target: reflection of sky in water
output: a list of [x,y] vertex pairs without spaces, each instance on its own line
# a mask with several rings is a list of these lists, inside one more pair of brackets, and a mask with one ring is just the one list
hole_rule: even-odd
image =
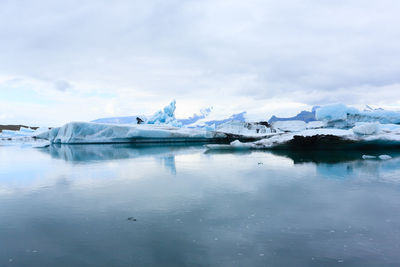
[[[332,163],[308,161],[297,165],[299,155],[275,155],[268,152],[228,153],[204,153],[202,146],[163,146],[159,147],[105,146],[58,146],[42,150],[12,147],[0,147],[0,239],[4,245],[0,251],[0,266],[10,264],[9,259],[17,266],[128,266],[133,265],[188,266],[382,266],[400,263],[399,250],[400,238],[399,185],[395,177],[400,177],[398,159],[387,161],[362,161],[354,159]],[[127,217],[135,217],[137,221],[128,221]]]

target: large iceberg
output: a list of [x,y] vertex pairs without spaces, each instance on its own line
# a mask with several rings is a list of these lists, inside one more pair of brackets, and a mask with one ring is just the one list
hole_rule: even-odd
[[79,143],[143,143],[150,142],[154,143],[177,142],[208,142],[225,140],[228,136],[223,133],[209,131],[196,129],[180,128],[167,125],[148,125],[144,124],[136,125],[123,125],[103,124],[87,122],[71,122],[59,128],[54,128],[49,131],[37,135],[34,137],[48,140],[53,143],[62,143],[66,144]]
[[350,107],[343,104],[334,104],[321,107],[316,110],[316,119],[322,121],[328,122],[329,126],[342,128],[347,127],[353,127],[358,122],[378,122],[384,124],[400,124],[400,111],[389,111],[381,109],[369,109],[361,111],[353,107]]

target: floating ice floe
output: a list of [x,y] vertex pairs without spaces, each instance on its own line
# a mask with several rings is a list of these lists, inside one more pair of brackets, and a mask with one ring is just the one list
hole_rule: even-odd
[[364,160],[369,159],[376,159],[377,157],[376,156],[368,155],[364,155],[363,154],[362,159],[366,159]]
[[392,156],[388,155],[381,155],[377,156],[367,155],[363,155],[362,157],[364,160],[373,159],[387,160],[392,159]]

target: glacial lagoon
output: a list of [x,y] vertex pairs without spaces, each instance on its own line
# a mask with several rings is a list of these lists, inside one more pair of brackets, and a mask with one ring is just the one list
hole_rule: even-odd
[[378,151],[371,155],[388,154],[394,158],[387,160],[363,160],[361,151],[308,152],[292,151],[207,151],[202,145],[113,145],[55,145],[45,148],[34,148],[18,145],[0,146],[0,266],[353,266],[400,266],[400,158],[397,151]]

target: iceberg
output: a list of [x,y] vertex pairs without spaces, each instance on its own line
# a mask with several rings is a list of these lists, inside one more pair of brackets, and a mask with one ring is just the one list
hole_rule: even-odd
[[35,130],[27,127],[22,126],[19,130],[2,130],[2,132],[0,134],[0,138],[8,139],[11,138],[15,138],[30,137],[34,134]]
[[[330,149],[372,149],[387,147],[400,147],[400,132],[386,131],[380,130],[374,134],[365,135],[364,133],[371,133],[370,129],[357,130],[349,129],[321,128],[319,129],[311,129],[301,130],[294,132],[278,132],[272,133],[261,140],[240,144],[239,141],[229,145],[231,148],[240,146],[250,149]],[[227,149],[227,145],[207,145],[207,149]],[[374,132],[377,128],[373,128]]]
[[381,155],[380,154],[379,159],[383,160],[387,160],[392,159],[392,157],[388,155]]
[[174,114],[176,109],[176,102],[174,99],[170,104],[165,107],[164,108],[164,109],[157,112],[145,123],[150,124],[161,125],[159,124],[169,125],[177,127],[181,127],[183,123],[181,123],[176,119]]
[[197,120],[194,122],[190,124],[184,124],[184,126],[191,128],[207,128],[211,126],[213,127],[213,126],[217,127],[224,124],[232,122],[245,122],[247,121],[245,117],[246,116],[246,112],[242,112],[240,113],[234,114],[228,117],[219,115],[217,114],[212,114],[212,109],[210,109],[206,116],[204,118]]
[[363,159],[367,160],[368,159],[376,159],[376,156],[368,155],[363,155],[362,158]]
[[[204,119],[212,112],[213,108],[214,107],[210,107],[208,108],[204,108],[200,110],[200,115],[196,114],[195,114],[191,117],[184,119],[178,119],[179,122],[184,126],[192,124],[194,124],[199,121],[199,120]],[[214,125],[213,123],[212,125]]]
[[316,119],[322,121],[327,121],[329,126],[342,128],[349,127],[354,127],[357,122],[378,122],[382,124],[400,124],[400,111],[389,111],[381,109],[368,109],[363,111],[359,111],[358,109],[341,104],[334,104],[321,107],[316,110]]
[[287,149],[316,149],[348,149],[370,147],[378,148],[388,146],[400,147],[400,112],[369,108],[363,111],[341,104],[324,106],[314,109],[317,121],[291,120],[276,121],[271,124],[267,122],[246,122],[245,117],[245,112],[237,114],[225,120],[209,120],[211,109],[204,110],[199,116],[194,116],[185,123],[194,122],[191,124],[183,126],[182,122],[175,118],[176,102],[175,100],[149,118],[143,118],[140,124],[116,124],[85,122],[72,122],[60,127],[49,130],[45,129],[39,129],[34,132],[30,129],[23,129],[18,132],[37,138],[47,140],[51,143],[72,144],[103,143],[164,143],[187,142],[207,142],[209,149]]
[[36,138],[48,140],[52,143],[73,144],[96,143],[142,143],[189,142],[209,142],[225,140],[228,136],[223,133],[196,129],[180,128],[167,125],[148,125],[144,124],[136,125],[122,125],[104,124],[88,122],[71,122],[59,128],[54,128],[49,131],[35,135]]

